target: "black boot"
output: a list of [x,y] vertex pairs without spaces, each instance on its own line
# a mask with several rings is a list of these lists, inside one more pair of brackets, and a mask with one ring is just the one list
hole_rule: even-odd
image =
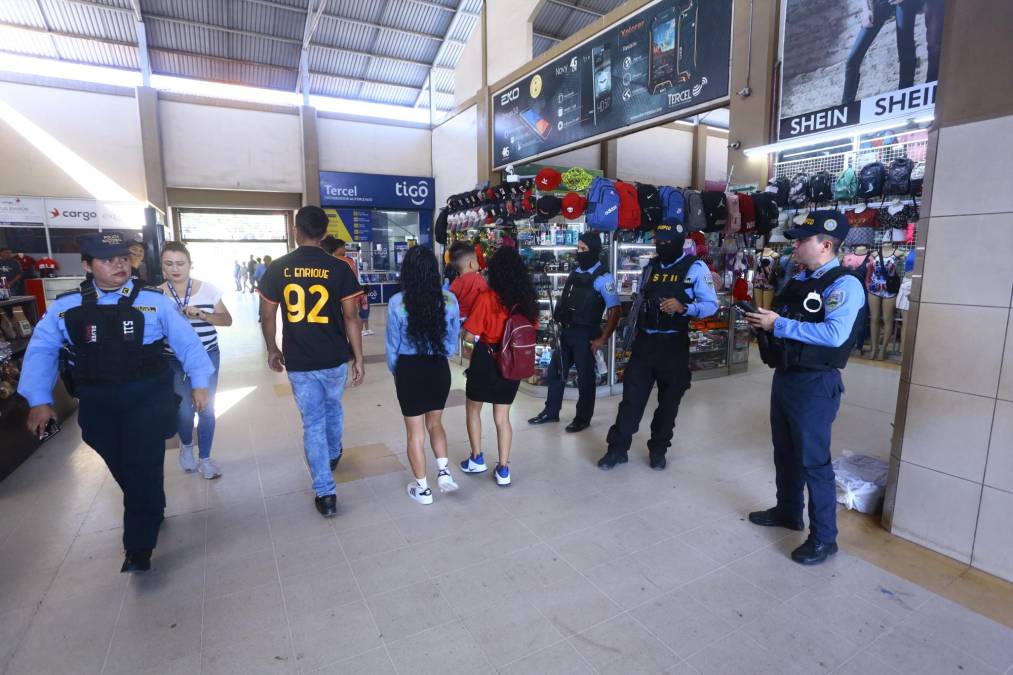
[[134,572],[144,572],[149,570],[151,566],[150,561],[152,553],[152,549],[132,549],[126,551],[125,558],[121,569],[121,573]]
[[553,416],[548,414],[544,410],[534,417],[529,419],[528,423],[532,425],[538,425],[551,422],[559,422],[559,418],[558,415]]
[[333,494],[315,498],[315,505],[319,513],[326,518],[330,518],[337,515],[336,504],[336,495]]
[[597,466],[603,470],[610,470],[618,464],[622,464],[628,462],[628,457],[627,453],[622,453],[614,452],[610,450],[598,461]]
[[785,516],[777,506],[763,511],[750,512],[748,517],[751,522],[760,526],[773,527],[784,527],[791,530],[800,531],[804,531],[804,524],[801,516],[795,517]]
[[831,555],[835,554],[838,550],[837,543],[824,543],[819,541],[811,534],[805,542],[791,553],[791,558],[796,562],[803,565],[814,565],[822,563]]
[[565,427],[565,431],[569,433],[575,433],[584,430],[590,426],[590,422],[574,419],[570,424]]

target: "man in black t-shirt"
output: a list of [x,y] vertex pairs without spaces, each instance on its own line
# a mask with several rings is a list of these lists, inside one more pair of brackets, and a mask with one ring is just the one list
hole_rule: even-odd
[[[312,476],[317,509],[325,518],[336,515],[336,486],[332,474],[340,458],[342,447],[343,414],[341,399],[350,367],[352,387],[360,384],[364,376],[360,321],[358,317],[360,297],[363,292],[349,266],[325,252],[319,243],[326,233],[328,218],[323,210],[315,206],[305,206],[296,215],[297,249],[271,263],[260,281],[262,328],[268,352],[268,366],[279,373],[286,369],[302,419],[306,457]],[[277,310],[280,303],[283,323],[283,345],[280,351],[276,343]]]

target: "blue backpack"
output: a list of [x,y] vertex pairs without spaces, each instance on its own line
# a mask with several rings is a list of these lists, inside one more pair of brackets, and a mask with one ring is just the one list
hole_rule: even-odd
[[614,231],[618,229],[620,199],[612,181],[603,177],[596,177],[592,182],[588,192],[588,205],[586,211],[586,223],[589,228],[601,231]]
[[669,186],[662,186],[660,190],[662,206],[662,222],[670,225],[684,224],[685,220],[685,209],[684,196],[681,189]]

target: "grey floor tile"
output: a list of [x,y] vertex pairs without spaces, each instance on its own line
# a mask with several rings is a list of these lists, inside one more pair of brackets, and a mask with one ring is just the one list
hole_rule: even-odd
[[290,621],[296,664],[301,671],[310,671],[366,652],[382,646],[380,635],[369,610],[361,600],[349,604],[315,613],[295,617]]
[[567,637],[587,629],[596,624],[618,615],[622,610],[583,576],[575,576],[528,593],[527,597],[561,634]]
[[291,641],[287,627],[281,627],[270,630],[239,635],[227,640],[206,642],[202,652],[202,674],[207,675],[283,675],[297,672]]
[[276,543],[275,550],[279,576],[282,580],[312,574],[316,574],[322,577],[333,575],[351,576],[351,569],[343,553],[340,545],[333,531],[327,528],[318,536],[287,544]]
[[363,599],[362,594],[354,577],[348,570],[343,560],[338,559],[335,572],[323,572],[315,571],[305,575],[287,578],[281,582],[287,611],[291,621],[303,615],[316,613]]
[[791,535],[790,531],[779,528],[763,528],[754,525],[737,515],[712,522],[681,535],[680,539],[721,564],[728,564],[766,547],[778,540]]
[[367,597],[428,580],[429,576],[421,562],[410,547],[378,555],[361,558],[352,562],[352,569],[364,593]]
[[928,634],[945,643],[975,656],[997,670],[1004,672],[1013,667],[1013,629],[982,616],[944,598],[935,597],[916,612],[903,626],[924,634]]
[[20,643],[23,636],[35,614],[36,608],[29,606],[8,611],[0,614],[0,668],[5,665],[16,648]]
[[812,624],[824,626],[848,641],[860,646],[867,646],[901,621],[899,617],[885,609],[862,598],[844,593],[821,582],[809,587],[787,602],[786,606],[791,610],[807,618]]
[[917,585],[862,560],[857,560],[828,582],[829,586],[844,593],[865,599],[887,610],[901,618],[905,618],[924,604],[932,597],[932,593]]
[[378,648],[363,654],[336,663],[314,672],[323,675],[398,675],[385,648]]
[[369,596],[366,602],[372,612],[377,625],[385,642],[394,642],[456,619],[451,607],[441,595],[434,582],[428,580],[398,590]]
[[429,574],[435,577],[454,572],[469,566],[488,561],[493,561],[520,549],[532,546],[537,541],[530,531],[519,521],[511,517],[498,519],[477,530],[466,530],[440,538],[419,544],[413,548]]
[[[162,602],[155,610],[146,603],[124,603],[106,660],[104,672],[110,675],[127,675],[140,672],[193,672],[194,663],[191,657],[199,654],[201,646],[202,607],[199,599],[184,598],[180,603]],[[199,672],[199,658],[197,664]]]
[[737,560],[728,567],[756,585],[782,600],[787,600],[798,594],[808,586],[818,583],[821,578],[808,567],[800,565],[792,561],[789,556],[777,548],[768,546]]
[[569,641],[563,641],[500,668],[498,672],[504,675],[528,675],[539,673],[558,675],[593,675],[595,672],[584,658],[580,655]]
[[856,654],[844,664],[834,671],[834,675],[871,675],[876,674],[893,675],[898,672],[879,658],[867,652],[863,651]]
[[737,632],[731,634],[691,656],[687,661],[701,675],[728,675],[734,673],[748,673],[752,675],[806,675],[807,671],[798,667],[790,651],[778,649],[765,649],[750,638]]
[[277,579],[265,585],[244,590],[229,595],[206,599],[204,606],[204,630],[205,639],[214,642],[236,641],[244,635],[285,627],[287,623],[281,589]]
[[206,572],[205,589],[207,597],[213,598],[268,584],[279,579],[273,546],[250,553],[241,553],[209,559]]
[[539,611],[536,607],[519,595],[512,597],[508,596],[489,608],[463,617],[464,623],[492,664],[498,667],[544,648],[564,638]]
[[338,538],[345,553],[349,560],[356,560],[360,558],[387,552],[399,548],[406,547],[409,541],[395,528],[386,523],[378,525],[370,525],[341,531]]
[[814,624],[802,615],[783,606],[779,606],[772,609],[744,626],[741,632],[755,640],[759,644],[790,653],[793,659],[806,673],[827,673],[841,666],[860,649],[857,645],[836,634],[824,626]]
[[685,586],[686,592],[713,613],[734,627],[738,627],[756,618],[771,607],[781,603],[774,596],[752,584],[745,579],[726,568],[722,568]]
[[965,653],[940,641],[932,635],[902,624],[882,636],[872,644],[868,651],[896,670],[906,673],[921,673],[927,675],[933,675],[945,673],[959,673],[969,675],[978,675],[993,674],[1001,672],[990,667],[974,656]]
[[462,675],[491,672],[491,666],[482,650],[461,621],[453,621],[407,638],[388,644],[388,651],[398,672],[416,675],[440,675],[452,673],[458,673]]
[[677,664],[680,660],[677,655],[660,642],[629,615],[623,615],[570,638],[570,642],[581,655],[601,674],[612,673],[618,675],[624,673],[659,673]]
[[632,615],[653,634],[683,658],[688,657],[733,632],[734,628],[728,623],[718,617],[683,591],[676,590],[643,604],[631,611]]

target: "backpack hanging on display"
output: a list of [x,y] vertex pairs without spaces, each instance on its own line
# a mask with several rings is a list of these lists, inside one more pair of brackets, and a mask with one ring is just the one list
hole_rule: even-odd
[[636,230],[640,228],[641,222],[641,211],[639,203],[637,190],[635,185],[619,180],[615,180],[614,187],[619,196],[620,201],[619,216],[619,229],[624,230]]
[[[726,192],[725,195],[728,213],[727,223],[723,233],[728,234],[738,233],[742,228],[742,223],[739,199],[737,194],[730,192]],[[770,199],[773,200],[772,194]]]
[[661,223],[662,217],[662,207],[661,196],[659,190],[656,186],[638,182],[636,184],[638,202],[640,207],[641,215],[640,230],[647,231],[655,229],[657,225]]
[[758,234],[765,235],[769,233],[777,226],[779,214],[779,210],[775,201],[774,195],[764,192],[755,192],[751,196],[755,211],[755,229]]
[[911,178],[914,166],[914,162],[910,159],[906,157],[900,157],[893,160],[888,167],[884,189],[884,195],[908,195],[912,193],[911,186]]
[[839,201],[847,201],[855,198],[857,190],[857,177],[855,171],[852,167],[846,167],[834,183],[833,198]]
[[535,346],[537,342],[537,330],[530,320],[522,314],[516,312],[514,306],[506,322],[500,348],[496,355],[497,364],[502,377],[509,380],[524,380],[535,373]]
[[810,200],[810,187],[809,176],[805,173],[799,172],[791,179],[788,200],[788,205],[795,208],[800,208],[805,206]]
[[923,190],[923,183],[925,171],[925,162],[921,161],[916,163],[912,170],[911,179],[911,184],[910,188],[912,196],[921,195]]
[[834,180],[829,171],[821,170],[814,175],[810,182],[810,193],[812,202],[816,204],[823,204],[829,202],[833,199],[833,194]]
[[447,246],[448,216],[448,207],[442,207],[434,224],[434,237],[437,242],[444,246]]
[[585,214],[586,223],[589,228],[607,232],[617,230],[619,223],[620,197],[613,184],[609,179],[602,177],[596,177],[592,182],[588,192],[588,205]]
[[788,202],[790,191],[790,181],[787,177],[771,178],[765,191],[774,195],[777,206],[781,208],[786,208],[789,206]]
[[726,197],[724,191],[705,191],[700,194],[704,205],[704,212],[706,223],[704,232],[719,232],[727,226],[728,212]]
[[688,230],[693,231],[702,231],[706,229],[707,224],[702,196],[699,191],[691,189],[684,189],[683,194],[685,202],[685,225]]
[[659,189],[661,200],[662,208],[661,222],[670,225],[684,224],[685,220],[685,203],[683,191],[678,188],[667,186],[663,186]]
[[756,204],[751,194],[743,193],[739,193],[739,206],[742,225],[741,230],[744,232],[751,232],[755,229],[757,215],[756,208]]
[[886,174],[886,168],[884,164],[880,162],[872,162],[863,166],[860,171],[856,196],[859,198],[868,200],[882,195]]

